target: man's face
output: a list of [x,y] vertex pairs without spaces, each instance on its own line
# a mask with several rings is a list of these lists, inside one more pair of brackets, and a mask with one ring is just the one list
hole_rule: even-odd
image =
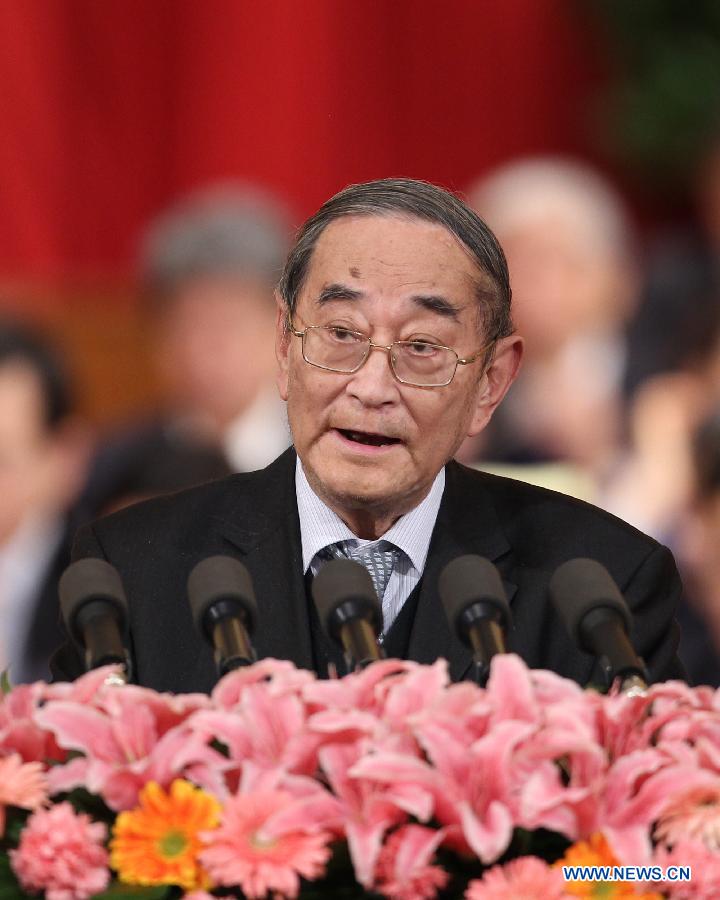
[[160,319],[155,345],[162,381],[179,414],[191,417],[207,417],[211,427],[221,429],[242,413],[255,399],[259,390],[272,382],[275,364],[272,352],[273,310],[268,286],[248,279],[215,276],[193,278],[180,288]]
[[67,419],[51,428],[47,424],[43,387],[38,373],[29,363],[19,360],[7,360],[0,365],[0,499],[0,545],[4,544],[28,519],[53,517],[63,514],[84,483],[91,450],[91,436],[82,423]]
[[29,513],[41,510],[48,488],[47,460],[51,441],[44,422],[43,398],[39,379],[31,368],[21,362],[8,362],[0,367],[0,494],[3,499],[0,509],[0,543],[8,539]]
[[[399,515],[414,507],[426,495],[438,471],[453,455],[465,437],[481,431],[504,391],[491,386],[492,378],[481,377],[482,360],[459,368],[447,387],[423,388],[401,384],[392,376],[386,352],[374,351],[356,374],[340,374],[319,369],[303,361],[300,339],[284,331],[280,309],[277,341],[280,395],[286,400],[294,444],[313,489],[337,512],[360,510],[379,515]],[[416,338],[452,347],[461,357],[473,355],[486,341],[479,328],[475,286],[483,279],[465,248],[444,227],[419,220],[392,216],[345,217],[327,226],[316,245],[294,315],[294,327],[300,331],[308,325],[338,325],[367,334],[379,345]],[[371,435],[372,443],[363,443],[362,435]]]

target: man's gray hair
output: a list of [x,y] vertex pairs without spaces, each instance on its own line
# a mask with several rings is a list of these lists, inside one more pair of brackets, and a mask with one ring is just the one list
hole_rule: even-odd
[[441,225],[454,235],[468,252],[483,278],[476,280],[480,321],[486,335],[492,340],[512,334],[513,328],[510,311],[511,294],[507,264],[503,251],[493,233],[474,211],[455,195],[435,185],[415,179],[389,178],[349,186],[332,197],[310,218],[301,226],[287,260],[278,288],[290,315],[294,313],[316,244],[326,226],[339,219],[350,216],[403,216]]
[[257,279],[273,287],[281,272],[290,241],[289,215],[285,207],[273,196],[256,186],[226,182],[193,192],[156,218],[149,226],[142,240],[139,263],[141,280],[146,291],[160,301],[170,298],[176,290],[195,278],[211,276],[236,276]]

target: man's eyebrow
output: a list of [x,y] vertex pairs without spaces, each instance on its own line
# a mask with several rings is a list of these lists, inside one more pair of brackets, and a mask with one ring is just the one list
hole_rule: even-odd
[[357,300],[364,296],[363,292],[351,288],[345,285],[338,283],[333,283],[323,286],[318,295],[316,301],[319,306],[334,300]]
[[[411,296],[411,301],[422,308],[444,317],[459,321],[459,315],[463,307],[457,305],[441,295],[422,294]],[[323,286],[318,294],[316,301],[319,307],[334,300],[358,300],[365,296],[363,292],[349,287],[340,283],[332,283]]]
[[411,299],[415,303],[423,308],[436,313],[444,317],[459,321],[459,314],[463,307],[459,307],[443,296],[437,295],[414,295]]

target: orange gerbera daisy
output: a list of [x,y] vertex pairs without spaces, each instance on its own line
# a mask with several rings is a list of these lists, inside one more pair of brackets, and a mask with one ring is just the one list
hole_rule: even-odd
[[[660,894],[643,890],[642,886],[628,882],[593,882],[565,881],[564,886],[565,895],[601,900],[624,900],[631,898],[642,897],[646,900],[663,900]],[[589,841],[576,843],[567,850],[564,857],[555,864],[556,868],[564,865],[577,866],[615,866],[619,865],[604,836],[599,832],[592,835]]]
[[199,833],[217,827],[221,805],[214,797],[182,779],[176,779],[171,785],[168,794],[155,782],[149,782],[140,793],[137,809],[120,813],[116,820],[110,845],[110,863],[124,883],[148,886],[165,884],[181,886],[187,892],[195,888],[209,887],[207,875],[198,862],[197,855],[202,846]]

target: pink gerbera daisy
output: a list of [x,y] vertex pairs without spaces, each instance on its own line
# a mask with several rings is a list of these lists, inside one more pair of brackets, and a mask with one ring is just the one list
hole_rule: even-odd
[[23,763],[21,756],[17,752],[0,760],[0,837],[4,834],[6,806],[15,806],[30,810],[36,809],[47,800],[47,786],[42,764],[36,761]]
[[562,900],[566,896],[562,876],[559,870],[550,868],[543,860],[536,857],[528,856],[513,860],[503,866],[499,865],[494,866],[485,873],[482,879],[471,882],[465,895],[466,900],[526,900]]
[[720,784],[717,789],[707,788],[698,789],[689,793],[670,805],[660,817],[656,826],[654,836],[657,841],[668,846],[675,846],[679,841],[697,840],[714,852],[720,850]]
[[691,880],[670,882],[663,885],[673,900],[705,900],[720,897],[720,857],[698,841],[679,841],[671,850],[663,847],[658,847],[652,862],[666,869],[671,866],[691,867]]
[[[204,835],[208,846],[198,855],[213,884],[225,886],[239,886],[249,900],[265,897],[268,892],[277,890],[283,897],[296,898],[300,889],[300,876],[310,880],[321,876],[330,853],[327,845],[331,837],[329,833],[315,829],[309,830],[301,816],[293,824],[288,823],[287,811],[296,799],[286,791],[259,791],[252,793],[235,795],[229,799],[224,808],[219,828]],[[274,829],[272,818],[277,813],[283,813],[283,829]]]
[[9,851],[12,867],[24,889],[32,893],[44,891],[46,900],[84,900],[104,890],[109,882],[108,854],[103,844],[107,836],[107,828],[103,823],[93,822],[87,814],[77,814],[67,801],[48,809],[39,810],[31,816],[22,832],[18,849]]

